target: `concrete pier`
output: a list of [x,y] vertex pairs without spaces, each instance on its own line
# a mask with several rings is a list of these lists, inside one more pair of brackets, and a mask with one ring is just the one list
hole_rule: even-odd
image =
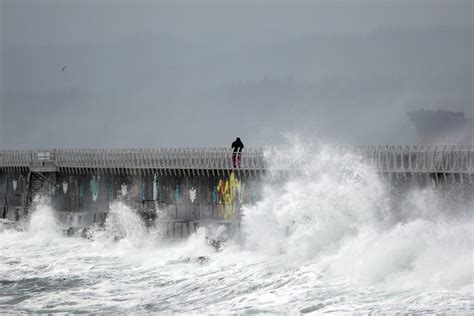
[[[83,150],[0,150],[0,218],[16,221],[25,216],[34,196],[39,194],[49,195],[63,222],[72,227],[81,227],[104,222],[111,202],[121,200],[151,221],[157,217],[164,223],[170,223],[167,230],[179,235],[186,235],[202,223],[221,222],[227,225],[239,222],[242,204],[254,204],[259,198],[259,182],[267,167],[263,149],[246,149],[242,154],[240,166],[233,166],[232,153],[228,148],[198,148],[194,149],[136,149],[114,150],[99,149]],[[365,147],[337,148],[336,152],[342,153],[351,152],[371,164],[396,187],[410,186],[414,183],[421,185],[438,185],[442,183],[461,183],[472,189],[474,166],[474,149],[470,146],[367,146]]]

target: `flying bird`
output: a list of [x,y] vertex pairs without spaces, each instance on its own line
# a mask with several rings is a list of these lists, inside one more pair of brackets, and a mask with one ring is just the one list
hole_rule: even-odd
[[67,66],[65,66],[61,68],[61,71],[64,72],[67,68]]

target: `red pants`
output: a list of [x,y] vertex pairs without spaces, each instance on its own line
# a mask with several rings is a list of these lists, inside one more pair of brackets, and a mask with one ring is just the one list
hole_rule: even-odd
[[233,168],[238,168],[236,167],[240,168],[241,162],[241,154],[239,153],[233,153],[232,158],[233,164]]

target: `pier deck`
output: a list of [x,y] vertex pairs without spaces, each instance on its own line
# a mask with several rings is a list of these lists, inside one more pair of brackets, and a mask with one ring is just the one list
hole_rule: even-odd
[[[184,148],[180,149],[65,149],[43,150],[0,150],[0,170],[4,172],[15,171],[78,173],[144,174],[177,175],[201,175],[218,174],[237,170],[243,173],[257,173],[264,172],[268,166],[265,160],[265,151],[261,149],[245,149],[241,157],[241,164],[239,168],[234,168],[232,161],[232,150],[225,148]],[[386,173],[443,173],[472,174],[474,169],[474,148],[470,146],[384,146],[375,146],[343,147],[334,149],[341,154],[351,152],[364,158],[381,172]]]

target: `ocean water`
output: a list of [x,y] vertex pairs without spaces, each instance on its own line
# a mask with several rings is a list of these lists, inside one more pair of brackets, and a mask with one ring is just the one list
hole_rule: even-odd
[[219,226],[200,228],[197,233],[182,241],[172,241],[161,238],[160,226],[146,227],[134,210],[120,202],[112,203],[104,229],[91,229],[90,239],[62,236],[62,227],[46,200],[38,203],[21,231],[6,230],[0,233],[0,313],[110,313],[155,312],[212,314],[227,313],[360,313],[377,312],[473,314],[474,310],[473,254],[474,228],[472,201],[456,198],[456,188],[451,192],[441,192],[436,188],[413,189],[395,200],[392,192],[369,166],[355,156],[334,154],[329,148],[310,148],[306,145],[296,144],[284,154],[268,153],[271,168],[263,184],[263,198],[255,206],[245,206],[240,235],[227,240],[218,253],[208,242],[209,238],[219,239],[226,236],[225,228]]

